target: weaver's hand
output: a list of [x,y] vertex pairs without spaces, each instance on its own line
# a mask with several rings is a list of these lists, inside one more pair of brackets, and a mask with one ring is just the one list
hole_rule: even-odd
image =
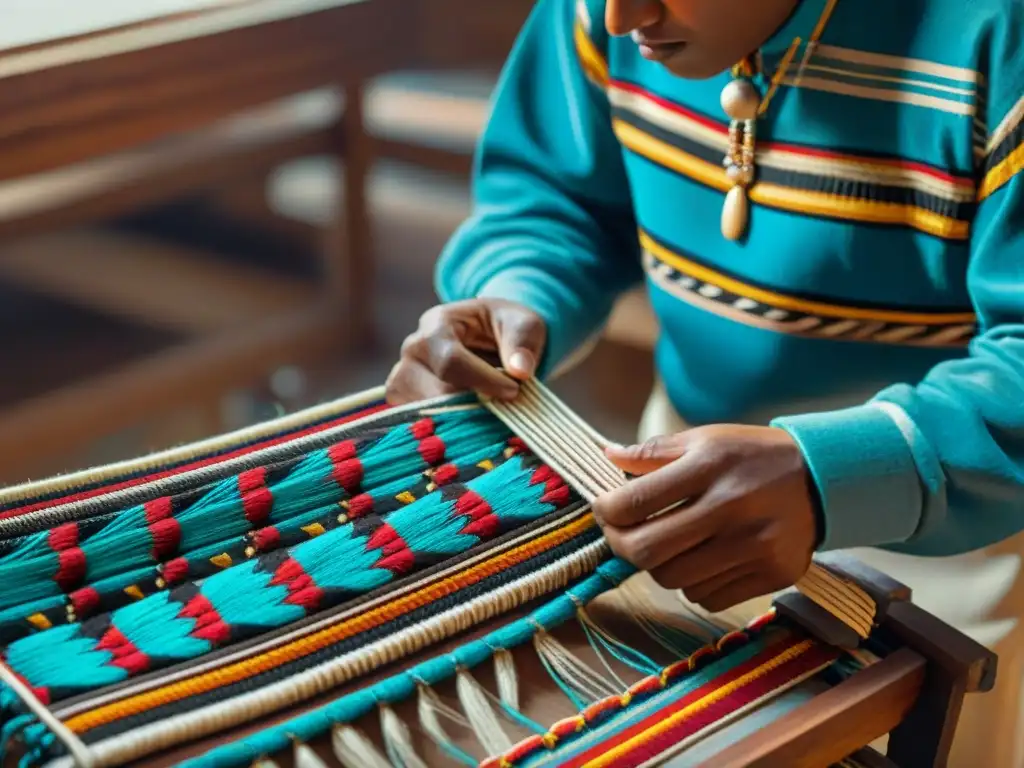
[[[534,375],[546,341],[546,325],[537,314],[523,306],[509,301],[494,299],[476,299],[435,306],[422,316],[418,330],[404,341],[399,361],[391,371],[386,384],[387,400],[394,405],[473,389],[493,398],[512,399],[518,394],[518,380],[524,380]],[[476,353],[498,353],[505,375]]]
[[[612,549],[668,589],[681,589],[689,600],[714,613],[793,585],[807,571],[818,540],[818,526],[813,484],[798,446],[784,430],[765,427],[718,425],[691,430],[631,447],[607,449],[609,457],[627,473],[639,476],[621,488],[597,499],[593,510]],[[652,518],[657,513],[685,499],[685,503]]]

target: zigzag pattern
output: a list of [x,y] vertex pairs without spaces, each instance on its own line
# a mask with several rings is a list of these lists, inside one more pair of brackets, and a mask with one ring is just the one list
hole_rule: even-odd
[[46,605],[31,605],[31,613],[17,612],[14,618],[0,624],[0,642],[8,644],[34,631],[44,630],[59,624],[80,622],[102,613],[106,613],[189,580],[203,579],[256,555],[294,546],[331,530],[351,520],[371,514],[384,515],[418,499],[444,485],[457,481],[464,483],[491,469],[504,458],[508,458],[525,449],[516,437],[503,444],[497,444],[463,456],[462,446],[449,446],[448,453],[457,454],[451,462],[427,469],[413,478],[404,478],[334,504],[315,508],[280,525],[268,526],[249,532],[242,537],[208,546],[158,565],[139,569],[78,589],[64,598],[51,599]]
[[[117,514],[97,530],[88,523],[72,522],[30,537],[0,562],[0,609],[27,606],[22,615],[31,614],[55,605],[50,599],[107,578],[120,578],[121,588],[130,585],[142,568],[211,546],[261,527],[282,523],[374,488],[408,478],[444,461],[447,445],[457,445],[464,455],[508,439],[507,429],[484,412],[459,412],[427,418],[380,433],[343,441],[286,464],[249,470],[198,493],[156,499]],[[84,614],[95,601],[93,593],[84,592],[78,602]],[[13,619],[5,610],[0,621]]]
[[465,483],[450,483],[386,514],[368,513],[298,545],[255,557],[199,582],[189,582],[80,624],[61,626],[23,638],[7,647],[5,662],[31,686],[41,700],[52,701],[208,653],[216,648],[295,621],[302,617],[380,587],[415,570],[450,558],[497,534],[536,519],[569,504],[574,496],[561,478],[529,456],[515,455]]

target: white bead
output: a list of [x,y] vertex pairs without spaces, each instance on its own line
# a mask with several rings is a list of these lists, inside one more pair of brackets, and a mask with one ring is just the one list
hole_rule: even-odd
[[732,81],[726,85],[721,94],[721,105],[726,114],[733,120],[749,121],[756,119],[761,100],[760,95],[752,83],[746,80],[738,79]]

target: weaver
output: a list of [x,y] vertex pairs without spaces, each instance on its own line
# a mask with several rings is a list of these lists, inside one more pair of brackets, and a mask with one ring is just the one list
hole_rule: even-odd
[[[0,573],[8,586],[0,598],[3,649],[0,740],[7,763],[23,766],[119,765],[270,766],[290,750],[298,766],[583,765],[941,765],[949,747],[963,695],[992,687],[995,657],[911,604],[906,588],[848,560],[822,560],[762,618],[745,628],[699,612],[611,555],[587,507],[595,495],[629,481],[602,456],[603,440],[543,386],[531,381],[514,403],[488,403],[466,394],[389,410],[376,390],[216,439],[124,464],[0,491]],[[866,746],[889,732],[888,761]]]

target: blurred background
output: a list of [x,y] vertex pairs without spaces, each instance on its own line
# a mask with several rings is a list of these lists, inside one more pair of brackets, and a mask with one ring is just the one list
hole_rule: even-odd
[[[469,210],[469,167],[498,71],[533,0],[108,0],[15,0],[4,4],[0,49],[0,485],[131,457],[232,429],[384,382],[402,340],[435,299],[432,272],[438,252]],[[600,345],[583,365],[557,383],[557,390],[614,440],[630,440],[651,383],[650,350],[655,331],[643,298],[632,295],[621,304]]]

